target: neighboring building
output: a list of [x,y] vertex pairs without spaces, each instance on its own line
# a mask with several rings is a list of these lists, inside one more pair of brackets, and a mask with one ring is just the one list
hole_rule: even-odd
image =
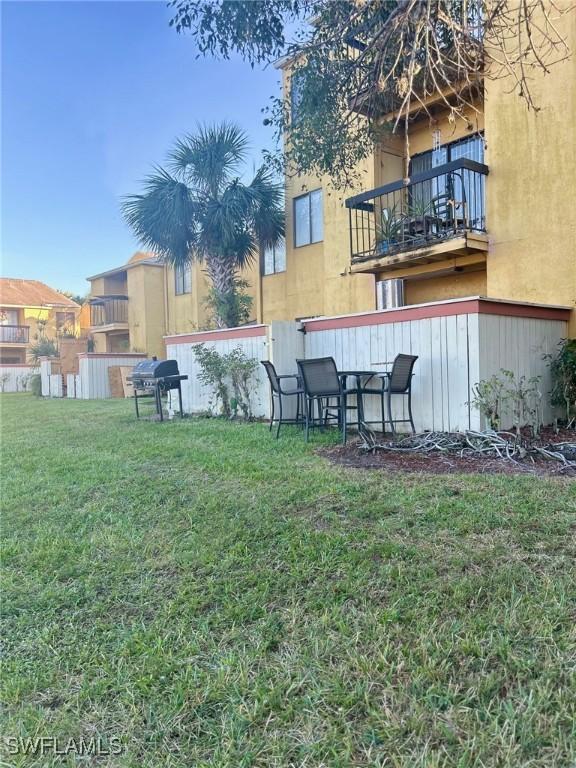
[[69,298],[39,281],[8,278],[0,278],[0,364],[24,364],[27,360],[27,349],[41,336],[56,340],[61,335],[75,336],[80,334],[80,306]]
[[[570,195],[576,176],[576,55],[554,66],[549,77],[535,72],[531,90],[540,112],[529,111],[524,101],[512,93],[509,81],[486,79],[484,104],[479,102],[480,114],[470,113],[470,123],[451,124],[441,103],[431,105],[432,118],[416,110],[411,116],[409,186],[403,183],[405,158],[402,138],[392,137],[364,164],[362,185],[346,194],[334,191],[327,178],[297,177],[286,180],[286,253],[276,266],[272,260],[262,279],[261,321],[358,312],[382,307],[388,294],[404,305],[475,295],[576,307],[576,208]],[[576,50],[576,13],[559,19],[572,50]],[[281,65],[286,97],[290,91],[290,62]],[[576,312],[571,312],[570,332],[576,336]]]
[[[122,266],[87,278],[91,284],[89,301],[90,313],[90,333],[94,338],[94,352],[145,352],[149,355],[165,356],[163,337],[168,334],[183,333],[205,328],[209,321],[206,299],[210,285],[201,264],[195,263],[184,269],[175,270],[158,259],[151,253],[137,252]],[[254,300],[254,318],[257,312],[258,294],[257,268],[253,268],[243,275],[251,287],[249,291]]]

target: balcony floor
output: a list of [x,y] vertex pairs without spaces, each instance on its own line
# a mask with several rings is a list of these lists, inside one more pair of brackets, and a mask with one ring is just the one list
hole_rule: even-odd
[[105,333],[122,331],[123,332],[127,332],[129,328],[128,322],[114,322],[107,324],[103,325],[91,326],[89,330],[92,333]]
[[351,273],[373,273],[392,272],[420,265],[438,264],[440,269],[443,261],[457,257],[478,254],[483,260],[488,249],[488,235],[480,233],[466,233],[460,236],[440,241],[422,244],[409,250],[404,250],[390,254],[377,254],[365,257],[352,259]]

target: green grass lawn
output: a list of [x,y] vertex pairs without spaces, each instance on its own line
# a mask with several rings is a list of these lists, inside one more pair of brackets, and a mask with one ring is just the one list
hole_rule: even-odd
[[388,766],[408,768],[574,766],[576,759],[576,634],[576,484],[567,480],[518,477],[388,475],[333,466],[313,452],[323,437],[316,435],[307,447],[298,431],[288,429],[277,443],[264,426],[193,420],[156,423],[135,420],[130,401],[44,401],[25,395],[2,395],[3,539],[4,736],[121,739],[123,754],[86,759],[6,754],[4,765],[49,767],[53,765],[328,768]]

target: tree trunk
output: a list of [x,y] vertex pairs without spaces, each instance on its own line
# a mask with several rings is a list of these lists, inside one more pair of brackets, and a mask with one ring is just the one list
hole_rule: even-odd
[[230,317],[230,313],[226,311],[226,298],[232,296],[234,292],[236,273],[236,266],[224,257],[219,255],[215,255],[206,258],[206,271],[211,281],[218,300],[219,310],[215,306],[215,318],[218,328],[224,328],[234,326],[234,318]]

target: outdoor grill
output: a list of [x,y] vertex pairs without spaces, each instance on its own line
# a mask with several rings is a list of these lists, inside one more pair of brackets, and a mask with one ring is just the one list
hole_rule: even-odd
[[156,411],[161,421],[163,420],[162,395],[171,390],[178,390],[180,415],[183,417],[181,385],[181,381],[189,379],[187,375],[180,375],[177,360],[161,360],[154,359],[142,361],[135,366],[126,380],[134,386],[134,397],[136,414],[139,419],[139,408],[138,401],[144,397],[154,396]]

